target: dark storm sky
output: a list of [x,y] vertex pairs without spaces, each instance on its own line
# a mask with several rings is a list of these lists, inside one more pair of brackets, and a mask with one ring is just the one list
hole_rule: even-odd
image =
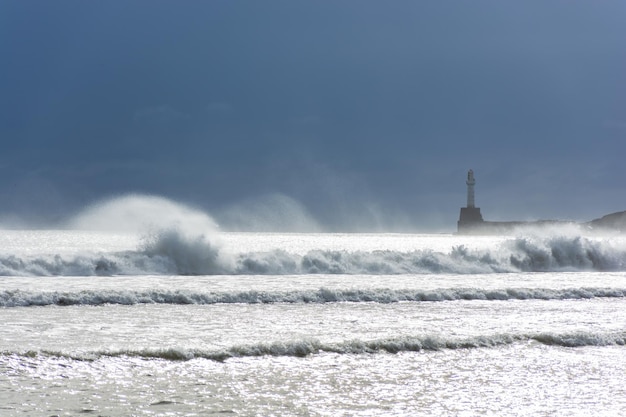
[[4,1],[0,2],[0,221],[57,222],[96,200],[131,192],[154,194],[202,208],[228,227],[255,227],[253,218],[283,229],[309,228],[307,221],[324,229],[455,230],[459,207],[465,204],[465,172],[472,167],[477,177],[476,200],[488,220],[555,218],[588,219],[626,208],[626,7],[624,1],[216,1]]

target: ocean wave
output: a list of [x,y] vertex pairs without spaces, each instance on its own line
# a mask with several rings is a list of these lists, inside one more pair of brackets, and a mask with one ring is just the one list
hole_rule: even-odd
[[593,346],[626,346],[626,332],[600,334],[585,332],[569,333],[501,334],[463,338],[447,338],[439,336],[409,336],[372,340],[351,340],[335,343],[328,343],[313,339],[308,339],[234,346],[222,349],[180,348],[171,347],[167,348],[126,349],[73,353],[46,350],[19,352],[1,352],[5,356],[14,355],[30,357],[47,356],[90,361],[108,357],[137,357],[147,359],[159,359],[176,361],[198,359],[207,359],[221,362],[235,358],[270,356],[283,357],[304,357],[316,354],[326,353],[359,355],[364,354],[439,351],[447,349],[464,349],[493,348],[527,342],[551,346],[574,348]]
[[120,305],[155,304],[195,304],[199,305],[228,304],[304,303],[317,304],[341,302],[349,302],[358,303],[362,302],[385,303],[408,302],[430,302],[464,300],[555,300],[605,298],[626,298],[626,289],[614,288],[595,288],[589,287],[560,289],[526,288],[484,289],[476,288],[446,288],[431,290],[381,289],[335,289],[321,288],[317,290],[286,291],[197,292],[174,290],[155,290],[143,291],[121,290],[87,290],[76,292],[34,292],[18,290],[10,290],[0,291],[0,307],[7,307],[93,305],[115,304]]
[[264,252],[234,253],[204,235],[195,236],[183,233],[176,229],[167,229],[154,234],[144,240],[139,250],[114,253],[73,255],[62,255],[58,254],[25,256],[8,255],[0,256],[0,275],[5,276],[178,275],[241,275],[344,274],[385,275],[400,274],[458,274],[567,271],[626,271],[626,247],[607,240],[578,237],[511,238],[486,249],[475,249],[458,245],[448,252],[428,250],[398,251],[387,250],[365,251],[330,250],[312,250],[303,255],[291,253],[284,250],[272,250]]

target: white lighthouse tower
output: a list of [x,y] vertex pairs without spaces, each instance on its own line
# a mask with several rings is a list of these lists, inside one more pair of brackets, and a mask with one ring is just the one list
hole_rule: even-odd
[[474,176],[474,172],[470,169],[467,174],[467,178],[466,182],[467,188],[467,206],[460,209],[460,217],[457,226],[458,233],[463,234],[476,233],[484,225],[484,221],[480,212],[480,208],[475,207],[475,196],[474,187],[476,182]]
[[475,208],[475,196],[474,191],[475,181],[474,174],[472,169],[468,170],[466,185],[467,183],[467,208]]

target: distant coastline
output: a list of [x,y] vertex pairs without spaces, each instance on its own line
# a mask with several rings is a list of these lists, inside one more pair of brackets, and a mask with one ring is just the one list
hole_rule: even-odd
[[483,220],[458,223],[458,234],[492,235],[496,235],[500,234],[505,235],[524,231],[544,229],[554,227],[574,227],[579,228],[581,232],[592,234],[626,234],[626,211],[616,212],[588,222],[579,222],[563,220],[514,221],[485,221]]
[[626,234],[626,211],[621,211],[606,215],[602,217],[583,224],[584,226],[590,230],[616,232],[622,233]]

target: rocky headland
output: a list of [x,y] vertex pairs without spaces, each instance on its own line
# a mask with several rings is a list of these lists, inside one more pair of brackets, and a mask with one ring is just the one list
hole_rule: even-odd
[[626,211],[622,211],[620,212],[612,213],[604,216],[600,218],[596,219],[584,224],[587,228],[593,231],[604,232],[608,232],[626,234]]

